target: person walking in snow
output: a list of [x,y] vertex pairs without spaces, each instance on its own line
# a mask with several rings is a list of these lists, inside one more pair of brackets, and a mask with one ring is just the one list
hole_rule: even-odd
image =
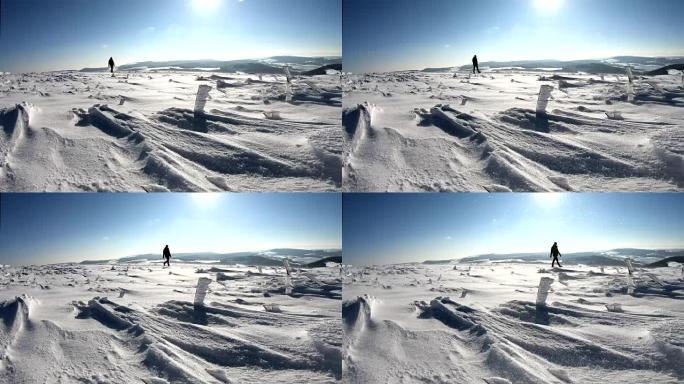
[[476,55],[474,55],[472,59],[473,69],[473,74],[477,73],[475,72],[480,73],[482,72],[479,69],[478,60]]
[[555,241],[552,247],[551,246],[550,259],[551,257],[553,258],[552,263],[552,268],[554,267],[554,263],[558,263],[558,267],[562,268],[562,267],[558,258],[562,255],[561,254],[558,249],[557,243]]
[[164,261],[163,265],[164,266],[168,265],[170,268],[170,261],[171,255],[168,244],[167,244],[163,250],[163,258],[165,259],[165,263]]
[[111,56],[108,62],[108,66],[110,67],[110,71],[113,75],[113,70],[115,65],[114,61],[112,57]]

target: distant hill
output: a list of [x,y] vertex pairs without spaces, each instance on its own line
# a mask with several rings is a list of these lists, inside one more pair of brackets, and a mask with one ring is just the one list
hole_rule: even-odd
[[664,75],[668,74],[668,70],[675,70],[684,71],[684,63],[681,63],[677,64],[672,64],[646,73],[644,74],[652,76],[659,75]]
[[[680,250],[663,250],[622,248],[605,251],[566,253],[562,253],[561,261],[570,264],[598,265],[609,266],[622,266],[625,264],[624,260],[629,257],[638,265],[647,265],[669,257],[677,257],[684,255],[684,251]],[[485,254],[450,260],[429,260],[422,262],[426,264],[470,263],[514,261],[526,263],[531,263],[549,260],[549,252],[535,252],[533,253],[489,254]]]
[[342,263],[342,256],[331,256],[305,265],[306,267],[311,268],[316,268],[325,267],[327,263],[331,262],[336,263]]
[[430,265],[449,264],[453,262],[455,260],[447,259],[445,260],[429,260],[423,261],[423,264]]
[[[309,264],[324,259],[335,257],[341,258],[341,250],[321,250],[299,249],[282,248],[256,252],[215,253],[211,252],[179,253],[172,253],[172,260],[183,262],[213,262],[221,264],[235,264],[250,265],[273,266],[282,266],[284,258],[299,264]],[[90,260],[81,262],[81,264],[131,263],[150,261],[161,261],[161,250],[159,254],[143,254],[124,257],[118,259],[102,260],[98,260],[94,261]]]
[[[562,71],[565,72],[584,72],[594,74],[624,74],[626,70],[624,67],[619,67],[602,63],[570,63],[568,64],[564,64]],[[634,71],[635,75],[639,73],[638,71]]]
[[300,73],[303,75],[309,76],[320,75],[325,75],[327,72],[327,70],[331,70],[342,71],[342,66],[341,62],[336,64],[331,64],[320,67],[313,70],[308,71]]
[[266,74],[283,74],[285,73],[283,68],[261,63],[253,62],[248,63],[234,63],[224,64],[220,66],[220,72],[241,72],[253,74],[261,73]]
[[663,267],[667,267],[669,262],[673,262],[680,263],[684,264],[684,255],[680,255],[678,256],[674,256],[666,258],[650,264],[646,265],[646,267],[651,268]]
[[[450,72],[454,70],[454,67],[438,67],[434,68],[425,68],[420,72],[435,73],[439,73]],[[465,67],[460,67],[463,68]]]
[[342,64],[341,57],[337,56],[331,56],[327,57],[323,56],[313,57],[291,56],[271,56],[263,61],[270,61],[278,63],[287,64],[308,65],[319,66],[323,66],[333,64]]
[[[624,74],[626,66],[631,66],[636,74],[643,74],[656,68],[666,66],[675,65],[679,65],[684,62],[684,57],[649,57],[627,56],[617,56],[605,59],[593,59],[565,61],[548,59],[538,60],[494,61],[481,61],[479,64],[481,68],[487,67],[493,69],[515,68],[524,71],[535,71],[556,68],[560,72],[583,72],[595,74]],[[437,68],[425,68],[421,72],[449,72],[454,70],[454,67],[435,67]],[[455,67],[462,71],[468,71],[472,68],[471,64]]]
[[[288,65],[292,67],[292,71],[297,73],[311,70],[323,66],[339,64],[341,66],[342,61],[341,57],[310,57],[288,56],[274,56],[269,58],[257,59],[246,59],[222,61],[220,60],[182,60],[160,61],[149,61],[124,64],[117,67],[118,70],[123,71],[149,70],[171,68],[178,70],[190,70],[213,69],[220,72],[234,72],[238,71],[248,73],[282,74],[284,65]],[[105,72],[109,70],[107,67],[98,67],[96,68],[84,68],[79,71],[83,72]]]

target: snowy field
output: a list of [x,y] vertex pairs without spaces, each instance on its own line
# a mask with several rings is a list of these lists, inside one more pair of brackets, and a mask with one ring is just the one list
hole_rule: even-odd
[[[342,93],[338,75],[302,76],[293,80],[291,101],[285,101],[285,75],[253,75],[179,71],[168,69],[143,72],[121,72],[110,78],[110,73],[73,71],[21,74],[0,74],[0,190],[11,191],[331,191],[341,188],[342,132],[340,128],[341,99]],[[203,115],[194,115],[193,110],[199,85],[208,85],[212,87]]]
[[[417,383],[487,383],[491,384],[554,383],[681,383],[684,378],[684,273],[680,265],[660,268],[635,270],[633,280],[636,287],[631,295],[627,294],[627,267],[567,266],[551,270],[548,264],[498,263],[423,265],[411,264],[349,268],[345,277],[343,314],[345,333],[343,364],[344,382]],[[535,306],[540,277],[554,278],[544,307]]]
[[[287,383],[326,383],[338,381],[341,376],[341,280],[339,267],[306,269],[293,273],[291,293],[285,295],[285,269],[198,264],[172,264],[171,268],[162,269],[159,263],[86,265],[70,264],[27,267],[2,267],[0,273],[0,383]],[[212,279],[202,308],[192,305],[199,277]]]
[[[343,170],[343,188],[348,191],[679,191],[684,190],[684,81],[681,74],[635,77],[632,102],[627,101],[627,76],[556,73],[548,71],[527,72],[514,69],[495,69],[474,77],[466,73],[432,73],[412,71],[362,75],[348,75],[343,79],[344,99],[345,156]],[[545,116],[535,114],[540,85],[554,86]]]

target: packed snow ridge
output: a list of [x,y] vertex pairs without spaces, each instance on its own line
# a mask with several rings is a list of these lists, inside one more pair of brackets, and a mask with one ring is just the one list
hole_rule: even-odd
[[[70,264],[0,268],[0,383],[41,383],[50,382],[73,383],[240,383],[295,382],[328,383],[341,379],[342,338],[340,308],[341,296],[340,264],[319,268],[289,267],[249,267],[238,265],[219,265],[208,268],[204,265],[182,264],[162,269],[158,263],[118,264]],[[207,292],[196,296],[201,280],[208,282]]]
[[[348,191],[682,191],[684,187],[684,74],[670,69],[669,74],[649,76],[630,74],[618,75],[571,73],[495,68],[476,76],[463,71],[450,73],[408,71],[343,76],[344,102],[343,123],[345,131],[343,186]],[[537,110],[540,88],[552,86],[551,99],[543,111]]]
[[[74,71],[0,75],[0,190],[11,191],[295,191],[332,191],[341,188],[342,138],[339,120],[342,93],[338,74],[307,76],[229,74],[159,69],[145,72],[94,73]],[[199,86],[210,86],[209,99],[200,111],[194,110]]]
[[643,268],[626,261],[621,267],[575,265],[551,269],[548,264],[501,262],[497,263],[455,263],[444,265],[408,264],[345,268],[343,315],[344,340],[343,353],[343,380],[348,382],[455,383],[535,383],[588,383],[623,382],[676,383],[684,380],[684,305],[684,265],[673,261],[662,267]]

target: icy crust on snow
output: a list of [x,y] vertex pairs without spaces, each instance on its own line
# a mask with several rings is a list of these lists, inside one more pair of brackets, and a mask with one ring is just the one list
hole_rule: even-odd
[[[651,269],[638,269],[633,275],[637,288],[631,296],[627,294],[627,269],[579,266],[551,269],[544,265],[500,264],[475,264],[427,265],[411,264],[365,267],[349,267],[345,270],[343,315],[345,332],[343,353],[345,382],[458,383],[582,383],[629,382],[676,383],[684,380],[684,335],[684,277],[679,266]],[[545,306],[534,303],[541,277],[554,279]],[[613,305],[621,306],[622,312],[610,311]]]
[[[330,191],[341,189],[342,137],[339,120],[342,94],[338,75],[321,75],[291,79],[292,99],[285,103],[285,77],[272,75],[260,81],[246,75],[226,76],[167,71],[152,74],[119,73],[114,77],[99,73],[62,72],[0,75],[0,190],[9,191]],[[192,111],[199,86],[211,87],[210,98],[200,112]]]
[[[0,281],[0,383],[134,383],[189,383],[338,382],[341,377],[342,326],[340,313],[341,281],[338,268],[299,269],[291,275],[293,294],[284,295],[285,270],[276,268],[233,267],[212,272],[193,265],[174,266],[162,270],[157,264],[131,266],[116,265],[58,265],[34,267],[2,267]],[[203,305],[194,305],[192,301],[199,277],[212,279]],[[230,280],[217,280],[218,273],[231,276]],[[279,311],[268,311],[268,307],[278,307]]]
[[[625,88],[626,76],[601,80],[595,75],[580,74],[552,75],[507,70],[485,73],[476,77],[464,73],[450,74],[412,72],[348,75],[343,78],[344,96],[343,124],[345,129],[343,188],[348,191],[680,191],[684,188],[684,89],[678,75],[639,77],[633,82],[634,98],[628,103]],[[542,87],[554,87],[544,112],[536,112],[538,95]]]

